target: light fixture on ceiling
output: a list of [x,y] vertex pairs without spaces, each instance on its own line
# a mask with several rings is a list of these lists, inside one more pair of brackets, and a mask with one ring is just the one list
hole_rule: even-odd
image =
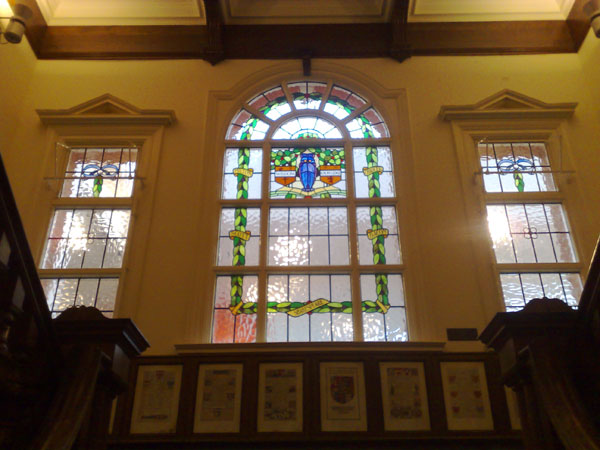
[[588,16],[593,30],[596,36],[596,37],[600,38],[600,2],[597,0],[591,0],[584,5],[583,9],[584,13]]
[[16,3],[13,7],[13,15],[10,17],[0,17],[0,19],[9,19],[8,24],[3,32],[0,32],[8,43],[20,43],[26,28],[26,23],[33,15],[32,11],[29,7],[22,3]]

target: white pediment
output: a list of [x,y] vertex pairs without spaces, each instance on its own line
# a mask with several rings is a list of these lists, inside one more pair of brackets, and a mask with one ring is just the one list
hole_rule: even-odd
[[170,110],[146,110],[138,108],[135,106],[107,93],[96,98],[67,109],[38,109],[37,112],[42,122],[46,125],[70,123],[87,124],[105,124],[109,123],[120,124],[142,124],[169,125],[173,123],[176,119],[174,111]]
[[488,118],[500,118],[505,119],[522,117],[533,118],[567,118],[572,115],[578,103],[560,103],[550,104],[509,89],[505,89],[472,105],[445,105],[440,108],[440,117],[445,120],[475,119]]

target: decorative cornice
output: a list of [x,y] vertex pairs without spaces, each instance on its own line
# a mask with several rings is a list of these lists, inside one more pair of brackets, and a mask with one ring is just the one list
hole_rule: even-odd
[[70,108],[53,110],[41,109],[36,110],[40,119],[44,125],[152,125],[167,126],[173,124],[176,120],[175,112],[171,110],[143,110],[107,93],[96,98]]
[[549,104],[509,89],[505,89],[472,105],[445,105],[440,108],[439,117],[445,121],[460,120],[503,119],[565,119],[571,117],[575,110],[577,103],[561,103]]

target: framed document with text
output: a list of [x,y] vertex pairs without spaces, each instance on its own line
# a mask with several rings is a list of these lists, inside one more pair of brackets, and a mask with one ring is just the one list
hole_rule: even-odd
[[258,415],[258,432],[301,432],[303,428],[302,378],[303,363],[264,363],[259,366]]
[[367,431],[366,405],[364,375],[362,362],[325,362],[320,364],[321,423],[322,431]]
[[141,364],[138,369],[131,425],[131,434],[146,433],[175,433],[177,421],[182,371],[182,366],[178,365],[146,366]]
[[240,414],[243,364],[200,364],[199,369],[196,404],[194,420],[194,433],[236,433],[240,431]]
[[484,362],[440,362],[442,378],[447,421],[449,430],[493,430],[493,421],[486,379]]
[[381,362],[379,365],[381,378],[383,411],[385,431],[412,430],[429,430],[430,426],[427,393],[424,370],[424,364],[420,362]]

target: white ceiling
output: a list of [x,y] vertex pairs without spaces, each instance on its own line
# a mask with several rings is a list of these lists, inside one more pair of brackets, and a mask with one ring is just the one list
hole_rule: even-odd
[[[49,25],[135,25],[206,24],[202,0],[37,0],[43,15]],[[338,23],[387,22],[394,0],[220,0],[227,24]],[[410,0],[408,21],[417,22],[521,20],[565,20],[575,0]]]

